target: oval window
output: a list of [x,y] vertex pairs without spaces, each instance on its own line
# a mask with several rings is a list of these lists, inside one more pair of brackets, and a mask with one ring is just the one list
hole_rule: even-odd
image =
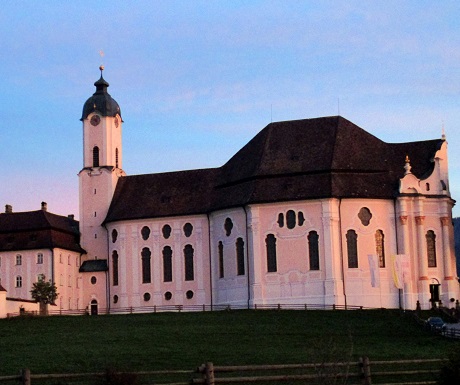
[[148,239],[150,235],[150,231],[149,227],[145,226],[141,229],[141,233],[143,240],[147,240]]
[[171,227],[167,224],[165,225],[164,225],[162,229],[163,236],[166,240],[167,239],[170,237],[171,233]]

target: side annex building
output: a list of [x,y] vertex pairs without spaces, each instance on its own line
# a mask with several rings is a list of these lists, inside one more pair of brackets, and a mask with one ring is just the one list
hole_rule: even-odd
[[60,311],[114,312],[129,308],[146,308],[176,305],[191,309],[214,305],[249,307],[260,305],[340,305],[414,309],[418,301],[423,309],[429,308],[434,301],[449,306],[460,298],[455,261],[452,213],[454,203],[449,190],[447,144],[445,138],[404,143],[385,143],[341,116],[270,123],[221,167],[214,168],[129,176],[123,171],[122,131],[123,121],[119,105],[110,95],[101,68],[101,78],[95,82],[96,91],[84,104],[81,119],[83,127],[83,167],[79,174],[80,221],[48,213],[45,202],[39,211],[14,213],[9,205],[0,216],[0,283],[10,298],[30,299],[29,289],[41,273],[54,281],[60,294],[56,306]]

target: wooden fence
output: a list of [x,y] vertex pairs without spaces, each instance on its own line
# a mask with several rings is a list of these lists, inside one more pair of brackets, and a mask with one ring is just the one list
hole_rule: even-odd
[[[437,378],[445,360],[439,359],[409,360],[379,361],[370,361],[366,356],[354,362],[314,363],[283,365],[220,366],[216,366],[209,362],[200,366],[195,370],[176,370],[148,371],[128,373],[112,373],[117,379],[124,378],[123,384],[128,385],[133,384],[135,379],[140,384],[154,383],[158,385],[179,385],[202,384],[206,385],[244,383],[297,383],[301,380],[303,384],[331,384],[342,383],[368,385],[374,384],[387,385],[436,384]],[[76,380],[80,384],[95,384],[96,380],[107,376],[107,372],[103,373],[44,374],[32,374],[29,369],[24,369],[18,376],[6,376],[0,377],[0,383],[10,381],[19,382],[23,385],[30,385],[36,382],[44,383],[48,382],[69,384]]]
[[[214,305],[159,305],[135,307],[107,308],[98,308],[98,314],[137,314],[163,312],[200,312],[234,310],[319,310],[356,310],[371,309],[361,306],[313,304],[255,304],[250,306],[246,305],[234,305],[230,304]],[[55,309],[51,306],[48,311],[48,315],[80,315],[91,314],[89,309],[69,310]],[[8,313],[7,317],[16,317],[24,314],[18,313]],[[31,312],[26,314],[33,314]]]

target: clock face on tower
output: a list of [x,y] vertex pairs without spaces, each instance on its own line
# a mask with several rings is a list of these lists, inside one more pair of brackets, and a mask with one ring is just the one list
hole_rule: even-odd
[[100,117],[98,115],[94,115],[92,116],[90,121],[91,125],[96,126],[100,123]]

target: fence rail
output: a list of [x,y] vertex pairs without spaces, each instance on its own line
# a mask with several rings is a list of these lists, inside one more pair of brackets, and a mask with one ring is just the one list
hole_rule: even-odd
[[[106,308],[98,308],[98,314],[136,314],[162,312],[198,312],[234,310],[323,310],[356,310],[371,309],[363,306],[313,304],[301,303],[303,304],[266,304],[240,305],[232,304],[210,305],[205,304],[199,305],[161,305],[134,307]],[[48,315],[81,315],[90,314],[90,309],[66,310],[59,309],[55,311],[52,307],[48,311]],[[7,313],[7,317],[14,317],[22,315],[36,315],[38,312]]]
[[[395,360],[385,361],[371,361],[365,356],[356,361],[350,362],[312,363],[277,365],[215,366],[210,362],[202,365],[195,370],[166,370],[125,373],[112,373],[112,375],[124,376],[128,378],[148,377],[149,381],[158,385],[176,385],[199,384],[209,385],[231,383],[248,383],[291,382],[301,381],[305,384],[322,384],[331,379],[347,379],[347,384],[359,384],[366,385],[377,384],[386,385],[435,384],[441,368],[446,360],[438,359]],[[24,369],[18,376],[6,376],[0,377],[0,383],[14,380],[19,382],[23,385],[30,385],[34,382],[43,382],[47,380],[55,380],[67,381],[78,378],[80,385],[82,380],[87,384],[94,383],[96,379],[107,376],[107,372],[97,373],[41,374],[32,374],[29,369]],[[127,384],[134,383],[128,381],[123,382]],[[171,375],[170,380],[164,379]]]

